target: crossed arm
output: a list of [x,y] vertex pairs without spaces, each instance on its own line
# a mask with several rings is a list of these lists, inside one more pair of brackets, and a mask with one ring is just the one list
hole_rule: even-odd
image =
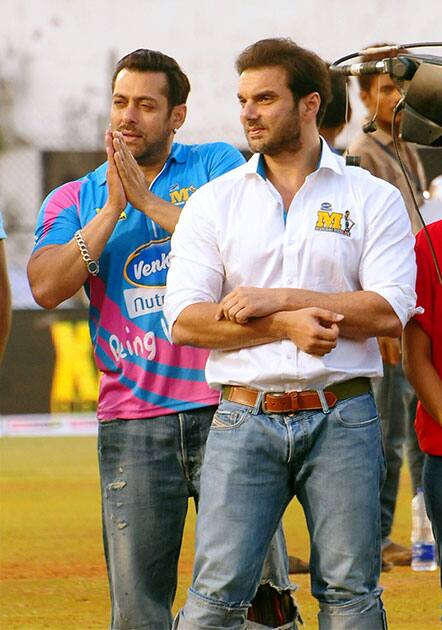
[[189,306],[181,312],[172,328],[173,343],[190,345],[206,348],[231,350],[260,345],[283,339],[289,339],[302,350],[310,354],[321,356],[331,351],[336,345],[339,332],[338,324],[343,319],[343,315],[319,308],[307,308],[294,311],[284,311],[276,312],[260,317],[252,318],[242,325],[218,315],[219,305],[210,303],[197,303]]
[[[137,209],[144,213],[169,232],[173,232],[179,216],[180,209],[158,197],[148,189],[144,175],[128,149],[120,133],[108,131],[105,137],[105,143],[108,162],[107,178],[109,193],[107,202],[101,211],[81,230],[92,260],[98,259],[112,233],[121,213],[129,201]],[[41,248],[32,255],[28,265],[28,278],[36,303],[45,308],[53,308],[76,293],[88,279],[88,273],[76,242],[72,240],[62,245],[49,245]]]
[[220,319],[224,318],[239,324],[245,324],[251,318],[264,316],[282,311],[295,311],[306,308],[316,307],[342,314],[343,318],[340,324],[340,335],[354,339],[361,339],[381,335],[399,337],[402,331],[402,326],[400,321],[390,304],[381,296],[377,293],[372,291],[361,291],[333,293],[318,292],[305,289],[265,289],[253,287],[239,287],[224,297],[217,310],[216,317]]
[[193,304],[182,311],[173,326],[172,333],[174,343],[192,345],[205,348],[230,349],[249,347],[288,338],[300,349],[310,354],[321,356],[331,351],[336,346],[338,335],[358,339],[363,339],[381,334],[399,336],[402,330],[400,320],[386,300],[374,292],[364,291],[329,294],[301,289],[265,289],[253,287],[239,287],[227,295],[218,305],[206,303]]

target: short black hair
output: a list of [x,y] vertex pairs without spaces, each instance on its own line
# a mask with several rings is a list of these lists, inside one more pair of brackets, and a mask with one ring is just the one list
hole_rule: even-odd
[[116,65],[112,79],[112,90],[114,89],[115,81],[117,76],[122,69],[126,69],[131,71],[164,73],[166,77],[168,85],[168,91],[167,95],[169,108],[186,103],[188,95],[190,91],[190,83],[188,78],[174,59],[160,52],[147,49],[138,49],[121,58]]
[[343,126],[351,117],[351,107],[349,102],[347,102],[348,79],[344,76],[331,71],[330,75],[332,95],[332,99],[326,109],[321,123],[321,127],[327,129],[333,129]]
[[236,68],[239,74],[248,69],[269,66],[278,66],[284,68],[287,74],[289,87],[296,103],[303,97],[313,92],[319,92],[321,102],[317,117],[317,124],[319,128],[326,106],[331,101],[331,90],[329,73],[327,65],[318,55],[299,46],[289,38],[267,38],[259,41],[247,47],[238,57],[236,61]]

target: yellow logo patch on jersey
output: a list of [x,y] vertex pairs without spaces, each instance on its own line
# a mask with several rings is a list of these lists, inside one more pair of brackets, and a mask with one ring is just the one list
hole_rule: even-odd
[[317,213],[317,219],[315,227],[315,230],[319,231],[332,232],[341,234],[347,236],[351,236],[351,230],[355,224],[350,217],[350,211],[339,212],[333,211],[332,204],[328,202],[322,202],[320,208]]
[[184,205],[188,200],[192,193],[196,191],[196,187],[192,185],[188,187],[184,187],[180,189],[176,188],[169,190],[170,198],[171,203],[178,205]]

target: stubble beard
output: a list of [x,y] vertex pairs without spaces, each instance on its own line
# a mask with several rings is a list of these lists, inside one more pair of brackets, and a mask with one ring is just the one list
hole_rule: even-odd
[[302,148],[301,133],[298,111],[294,109],[288,125],[284,122],[276,129],[271,137],[266,140],[255,139],[250,139],[247,133],[247,126],[245,126],[245,131],[248,144],[251,151],[255,153],[259,153],[271,156],[277,155],[283,152],[289,152],[296,153]]
[[283,152],[289,152],[296,153],[300,150],[302,146],[300,130],[299,130],[288,138],[284,132],[284,136],[277,136],[266,141],[264,140],[248,140],[249,147],[252,152],[273,156],[277,155]]
[[[148,134],[141,133],[141,146],[137,147],[133,147],[127,146],[130,152],[138,164],[142,166],[156,163],[168,153],[169,147],[169,143],[171,135],[169,131],[165,128],[162,132],[156,139],[152,140],[146,135]],[[135,127],[129,126],[125,127],[116,128],[119,132],[124,130],[133,131],[140,134],[140,130]]]
[[145,141],[144,146],[137,151],[131,153],[140,166],[154,164],[168,152],[169,145],[168,141],[170,136],[159,139],[153,142]]

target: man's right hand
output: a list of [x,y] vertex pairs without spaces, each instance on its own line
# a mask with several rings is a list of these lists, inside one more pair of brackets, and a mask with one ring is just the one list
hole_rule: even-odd
[[322,356],[328,353],[336,346],[339,333],[338,323],[343,320],[344,316],[325,309],[314,307],[292,311],[283,311],[274,315],[282,324],[286,338],[290,339],[299,349],[308,354],[318,356]]

